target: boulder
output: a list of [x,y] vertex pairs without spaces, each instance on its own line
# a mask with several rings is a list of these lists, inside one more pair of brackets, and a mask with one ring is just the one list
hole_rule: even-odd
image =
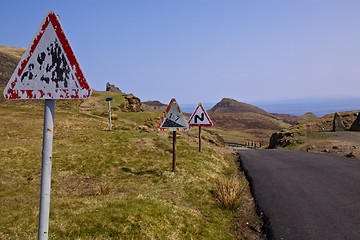
[[357,116],[356,120],[353,122],[350,128],[350,131],[360,131],[360,112]]
[[278,147],[285,147],[295,143],[296,142],[294,139],[294,133],[292,132],[288,132],[282,131],[280,132],[276,132],[271,135],[269,144],[268,148],[270,149],[274,149]]
[[345,131],[346,129],[344,124],[339,113],[335,112],[333,120],[333,130],[334,132],[341,131]]

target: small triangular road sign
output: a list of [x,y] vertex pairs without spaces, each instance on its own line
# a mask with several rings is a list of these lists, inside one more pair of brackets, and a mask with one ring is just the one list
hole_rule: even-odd
[[199,103],[199,104],[195,110],[192,114],[189,120],[189,125],[192,126],[213,126],[213,124],[205,109],[203,107],[201,103]]
[[7,99],[71,99],[86,98],[91,95],[91,89],[82,72],[69,43],[61,26],[58,17],[54,11],[47,14],[42,23],[30,46],[25,52],[13,74],[4,90],[4,97]]
[[189,131],[189,127],[188,123],[183,115],[179,106],[175,99],[173,97],[170,102],[162,118],[161,122],[158,127],[159,130],[164,130],[177,131],[175,130]]

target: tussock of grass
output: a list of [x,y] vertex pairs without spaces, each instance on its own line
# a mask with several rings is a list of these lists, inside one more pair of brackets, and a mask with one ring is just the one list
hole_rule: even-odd
[[242,184],[237,177],[234,176],[230,177],[231,178],[223,176],[218,179],[217,178],[216,185],[215,196],[220,205],[225,208],[229,209],[233,211],[240,207],[240,206],[242,202],[242,194],[246,186],[243,186],[243,182]]

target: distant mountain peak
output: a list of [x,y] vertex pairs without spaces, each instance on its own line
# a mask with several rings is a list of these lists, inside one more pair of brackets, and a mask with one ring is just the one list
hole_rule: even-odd
[[160,103],[162,102],[155,100],[151,100],[153,101],[148,101],[142,102],[143,109],[146,111],[152,111],[159,112],[157,111],[164,112],[167,106],[166,104]]
[[234,113],[249,112],[253,112],[265,115],[270,115],[270,114],[262,109],[252,105],[245,103],[229,98],[223,98],[221,101],[216,104],[213,108],[208,111],[211,113]]
[[157,100],[149,100],[151,101],[146,101],[142,103],[145,104],[149,106],[158,107],[163,107],[168,105],[164,104]]

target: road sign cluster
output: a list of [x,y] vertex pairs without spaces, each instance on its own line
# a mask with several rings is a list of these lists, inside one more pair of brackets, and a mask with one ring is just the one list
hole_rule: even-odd
[[[4,90],[3,94],[6,99],[45,99],[42,166],[41,188],[40,195],[40,206],[38,236],[38,240],[47,240],[48,236],[50,201],[51,168],[54,116],[55,99],[83,99],[89,97],[92,91],[90,86],[86,80],[83,73],[61,26],[58,17],[55,12],[50,11],[44,19],[30,46],[25,52]],[[204,108],[199,104],[191,116],[189,121],[186,120],[174,98],[170,102],[158,127],[159,130],[168,130],[173,131],[173,173],[176,169],[175,160],[175,156],[176,130],[189,131],[190,126],[199,126],[199,145],[201,140],[200,136],[201,126],[212,126],[213,124],[210,119]],[[111,110],[110,103],[113,98],[105,98],[108,103],[110,127],[111,131]]]
[[190,117],[189,121],[186,120],[178,104],[174,98],[172,98],[164,114],[158,127],[159,130],[169,130],[173,132],[173,168],[172,170],[175,174],[176,170],[176,130],[183,131],[189,131],[191,126],[199,126],[199,152],[201,152],[201,126],[214,126],[206,111],[200,103]]
[[158,127],[159,130],[165,130],[176,131],[176,130],[183,131],[189,131],[189,126],[214,126],[209,116],[204,108],[200,102],[190,117],[189,121],[186,121],[184,116],[178,104],[174,98],[172,98],[164,114]]

